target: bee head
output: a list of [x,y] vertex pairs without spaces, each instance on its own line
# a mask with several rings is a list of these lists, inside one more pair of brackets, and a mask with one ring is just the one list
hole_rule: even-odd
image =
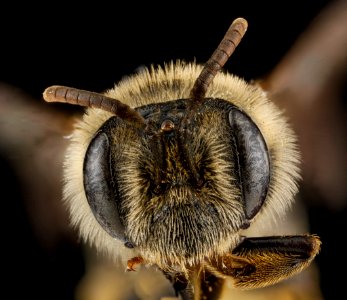
[[[67,181],[65,192],[73,212],[81,211],[74,220],[82,227],[88,225],[92,215],[107,235],[122,242],[126,248],[135,249],[147,262],[158,264],[163,270],[168,266],[179,265],[184,269],[192,265],[200,264],[207,257],[217,257],[236,247],[241,241],[240,231],[248,227],[265,203],[269,192],[272,163],[267,144],[262,131],[244,109],[231,101],[220,96],[206,95],[208,88],[246,32],[247,22],[243,19],[235,19],[219,46],[194,80],[177,66],[174,77],[183,72],[187,78],[169,79],[164,76],[149,80],[141,90],[141,97],[146,98],[147,92],[154,98],[161,94],[160,102],[152,100],[132,107],[110,96],[59,86],[49,87],[44,93],[45,100],[65,102],[91,107],[81,130],[77,129],[75,136],[79,135],[69,152],[68,163],[82,152],[84,156],[77,172],[68,165],[66,178],[70,181],[75,176],[83,187],[78,189]],[[85,236],[104,243],[101,230],[80,229]],[[184,91],[189,87],[190,93],[177,92],[178,97],[165,100],[163,90],[169,81],[171,90]],[[125,83],[128,95],[137,96],[130,84]],[[291,179],[289,197],[295,192],[294,174]],[[232,77],[231,82],[236,86],[241,84]],[[90,124],[92,119],[97,120],[98,126]],[[148,79],[148,75],[142,75],[142,82]],[[89,206],[83,211],[79,206],[84,206]],[[296,159],[292,170],[296,171]],[[135,87],[139,84],[132,78]],[[82,171],[82,176],[74,175]]]

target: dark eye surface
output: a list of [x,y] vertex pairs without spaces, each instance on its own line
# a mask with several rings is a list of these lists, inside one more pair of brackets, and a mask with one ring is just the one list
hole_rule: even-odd
[[236,108],[232,108],[229,114],[229,121],[233,131],[233,135],[236,141],[236,146],[238,153],[239,167],[241,182],[245,204],[245,211],[248,219],[252,219],[260,209],[266,197],[270,179],[270,163],[266,144],[260,131],[254,122],[245,114]]
[[94,138],[90,144],[87,151],[84,163],[84,186],[87,199],[94,216],[107,233],[120,240],[125,241],[124,232],[124,227],[120,219],[116,202],[113,190],[110,185],[111,185],[110,178],[111,178],[109,160],[110,144],[106,133],[100,131]]

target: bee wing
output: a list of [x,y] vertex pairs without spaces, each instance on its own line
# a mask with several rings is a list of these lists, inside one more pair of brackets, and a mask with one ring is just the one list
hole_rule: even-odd
[[231,277],[235,287],[245,289],[257,288],[272,285],[282,280],[292,276],[300,272],[307,267],[318,253],[320,249],[321,242],[318,236],[312,235],[301,235],[299,236],[274,236],[254,238],[245,238],[232,252],[220,257],[213,261],[210,261],[207,268],[210,272],[219,277]]
[[[33,98],[18,88],[2,83],[0,83],[0,161],[5,161],[10,170],[16,174],[16,179],[5,185],[4,195],[13,195],[14,191],[20,193],[19,200],[14,198],[8,198],[3,209],[14,213],[6,215],[8,225],[13,223],[13,215],[19,215],[18,209],[23,209],[32,227],[33,236],[38,239],[41,245],[50,245],[50,249],[66,238],[71,242],[75,243],[76,238],[75,233],[69,226],[69,218],[65,208],[62,204],[62,185],[61,178],[64,153],[69,141],[67,137],[71,134],[75,120],[80,117],[82,111],[55,105],[49,106],[40,99]],[[1,167],[3,178],[10,176]]]

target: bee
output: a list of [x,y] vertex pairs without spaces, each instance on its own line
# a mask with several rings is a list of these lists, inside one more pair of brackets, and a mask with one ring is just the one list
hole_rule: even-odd
[[312,234],[268,236],[247,236],[247,230],[278,216],[283,216],[293,203],[300,181],[300,155],[296,136],[283,112],[277,107],[260,87],[223,70],[225,64],[240,42],[249,26],[245,19],[237,18],[232,23],[218,47],[204,65],[180,60],[144,69],[123,79],[112,88],[102,94],[61,86],[50,86],[43,92],[43,99],[49,102],[63,102],[87,107],[85,114],[76,124],[64,162],[64,201],[70,212],[72,226],[76,227],[83,239],[116,260],[121,259],[128,270],[133,270],[140,264],[158,267],[172,283],[176,291],[185,299],[214,299],[220,292],[220,287],[226,278],[231,279],[235,288],[250,289],[272,285],[298,273],[307,268],[320,250],[321,242],[319,236]]

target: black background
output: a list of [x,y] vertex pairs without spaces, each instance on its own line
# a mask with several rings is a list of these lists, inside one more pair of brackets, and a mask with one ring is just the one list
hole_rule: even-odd
[[129,74],[142,65],[156,64],[173,59],[197,60],[204,63],[218,44],[232,21],[237,17],[245,17],[249,23],[248,33],[225,68],[247,79],[254,79],[268,73],[289,49],[301,32],[305,30],[314,17],[329,1],[315,1],[278,1],[271,4],[265,1],[229,1],[224,4],[217,2],[211,2],[196,4],[169,2],[154,4],[148,3],[139,5],[131,2],[119,5],[85,4],[76,8],[69,5],[59,4],[34,8],[30,5],[2,10],[1,30],[1,61],[0,80],[16,85],[39,99],[44,88],[53,84],[69,85],[80,88],[87,88],[94,91],[101,91],[109,88],[124,75]]
[[[192,3],[165,2],[136,4],[132,2],[107,5],[99,3],[85,4],[76,7],[59,3],[34,7],[30,4],[18,4],[18,7],[2,7],[1,12],[0,81],[18,87],[38,101],[42,101],[42,92],[48,86],[58,84],[99,92],[112,87],[123,76],[131,73],[143,65],[158,64],[175,59],[194,60],[203,63],[209,58],[233,20],[241,16],[248,20],[249,27],[245,37],[225,67],[229,71],[249,80],[259,78],[269,73],[277,64],[315,17],[330,1],[295,1],[229,1],[224,4],[216,1]],[[28,297],[32,296],[36,299],[72,299],[74,286],[83,272],[83,262],[77,249],[62,246],[54,253],[47,254],[39,247],[28,223],[25,231],[16,231],[16,225],[28,222],[20,203],[11,203],[11,215],[15,215],[15,220],[10,222],[4,217],[1,225],[5,233],[15,236],[5,247],[14,249],[7,252],[14,255],[4,258],[13,264],[14,271],[11,276],[25,282],[24,286],[18,286],[13,283],[6,285],[9,290],[22,290]],[[337,228],[343,230],[346,226],[341,220],[346,213],[335,213],[328,211],[323,207],[310,207],[311,231],[320,234],[327,242],[328,248],[317,260],[321,268],[322,289],[327,300],[344,290],[342,281],[337,273],[342,246],[339,242]],[[56,292],[46,294],[33,289],[38,279],[34,276],[36,268],[46,273],[50,281],[40,278],[44,290]],[[9,190],[13,180],[10,167],[2,162],[1,169],[7,176],[3,186]],[[11,193],[16,194],[16,189],[11,189]]]

